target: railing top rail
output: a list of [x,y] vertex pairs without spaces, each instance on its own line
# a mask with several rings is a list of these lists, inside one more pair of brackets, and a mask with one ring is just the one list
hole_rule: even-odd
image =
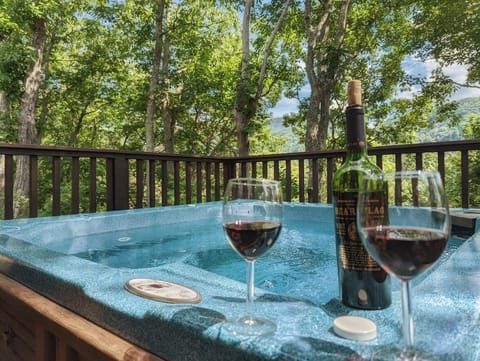
[[[337,158],[345,155],[345,150],[341,149],[312,152],[302,152],[275,154],[253,155],[247,157],[203,156],[188,155],[125,150],[99,149],[77,148],[58,146],[15,144],[0,143],[0,153],[4,154],[19,155],[71,156],[82,157],[105,158],[115,158],[119,157],[126,158],[150,160],[169,160],[192,161],[206,161],[217,162],[232,160],[239,162],[259,161],[268,160],[287,160],[304,159],[327,158]],[[471,150],[480,150],[480,140],[464,140],[460,141],[437,142],[431,143],[409,144],[392,145],[373,147],[369,147],[369,154],[373,155],[382,154],[394,154],[424,152],[441,152]]]
[[23,155],[54,156],[67,156],[101,158],[123,158],[142,159],[147,160],[151,159],[160,160],[164,159],[169,160],[198,161],[206,160],[213,161],[220,161],[221,158],[202,156],[162,153],[147,152],[141,151],[102,149],[76,148],[59,146],[30,145],[24,144],[12,144],[0,143],[0,154]]
[[409,144],[392,145],[375,147],[369,148],[369,154],[375,154],[379,153],[386,154],[406,153],[410,152],[413,153],[418,151],[423,152],[459,151],[466,150],[480,150],[480,140],[462,140],[460,141],[432,142],[427,143]]
[[[409,144],[390,145],[374,147],[369,147],[368,151],[370,155],[383,154],[398,154],[403,153],[455,151],[470,150],[480,150],[480,140],[464,140],[460,141],[436,142],[427,143]],[[278,160],[301,159],[328,158],[335,158],[343,156],[345,153],[345,149],[333,149],[335,150],[330,150],[311,152],[302,152],[277,154],[255,155],[244,157],[234,157],[236,161],[243,162],[255,160]]]

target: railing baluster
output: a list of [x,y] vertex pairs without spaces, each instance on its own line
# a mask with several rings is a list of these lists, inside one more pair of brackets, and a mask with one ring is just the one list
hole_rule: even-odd
[[461,200],[461,207],[464,208],[468,208],[469,206],[469,161],[468,152],[469,151],[465,150],[461,152],[461,186],[462,191]]
[[[221,190],[221,185],[220,187],[221,179],[221,164],[218,162],[217,161],[214,165],[214,179],[215,183],[214,188],[215,196],[215,200],[220,200],[221,198],[221,194],[220,196]],[[222,166],[225,167],[225,165]]]
[[[155,206],[159,200],[154,200],[158,193],[162,205],[221,200],[223,190],[228,179],[237,176],[273,178],[283,181],[285,199],[289,201],[331,202],[332,178],[337,165],[344,157],[346,151],[340,150],[317,152],[251,156],[239,158],[186,156],[170,154],[124,151],[106,151],[30,145],[16,145],[0,144],[0,156],[4,155],[3,194],[3,219],[15,218],[17,196],[15,188],[15,167],[21,157],[25,157],[30,170],[28,211],[30,216],[58,215],[66,212],[77,213],[84,210],[81,206],[86,202],[82,199],[81,183],[85,179],[83,175],[83,158],[91,163],[87,173],[89,188],[89,211],[110,210],[134,207]],[[395,170],[425,167],[430,159],[426,154],[432,153],[437,156],[437,168],[445,182],[455,178],[445,179],[446,173],[454,172],[460,176],[461,199],[453,198],[455,207],[480,207],[472,203],[470,184],[479,180],[469,178],[471,161],[469,151],[480,151],[480,140],[422,144],[386,146],[368,149],[371,157],[376,157],[376,163],[383,169],[386,158],[390,167],[392,157]],[[66,207],[62,185],[63,170],[62,161],[71,160],[71,191],[70,202]],[[43,212],[44,205],[39,203],[40,190],[43,198],[52,199],[51,211]],[[448,161],[447,154],[458,155],[460,153],[461,165]],[[136,161],[136,177],[129,177],[130,161]],[[43,159],[51,159],[52,171],[45,172]],[[129,181],[133,181],[132,188],[136,193],[131,205]],[[456,191],[456,185],[448,184],[448,192]],[[293,182],[298,180],[298,194]],[[161,186],[160,192],[155,190],[157,184]],[[144,193],[148,187],[148,196]]]
[[114,194],[114,210],[121,210],[129,208],[129,169],[128,158],[124,157],[116,157],[113,162],[114,170],[114,186],[113,190]]
[[72,189],[71,190],[71,213],[74,214],[78,214],[79,212],[79,201],[80,203],[79,186],[80,188],[79,181],[80,174],[79,167],[79,157],[77,156],[73,156],[71,162],[72,160],[72,171],[71,178],[72,176],[71,185]]
[[402,162],[402,155],[400,152],[399,154],[395,154],[395,170],[397,171],[401,171],[403,167]]
[[202,162],[198,161],[196,165],[196,202],[198,203],[202,203],[203,196],[202,195],[203,188],[202,173]]
[[240,176],[243,177],[247,177],[247,162],[243,161],[242,163],[241,161],[240,170]]
[[143,208],[144,192],[144,188],[145,184],[144,179],[144,160],[142,159],[137,159],[136,162],[136,177],[135,175],[136,183],[136,195],[135,208]]
[[162,206],[167,206],[168,204],[168,191],[169,179],[169,175],[168,171],[169,163],[167,160],[162,160],[161,165],[161,171],[162,177],[161,175],[162,181],[161,187],[162,193],[161,197],[162,199]]
[[441,176],[441,178],[444,184],[445,184],[445,152],[439,151],[437,154],[437,168]]
[[90,159],[89,178],[89,211],[93,213],[96,212],[97,208],[97,160],[95,157],[91,157]]
[[174,161],[174,205],[176,205],[180,204],[180,162],[178,161]]
[[299,201],[301,202],[305,202],[305,174],[304,163],[304,159],[299,159],[298,163],[299,173]]
[[[52,171],[53,175],[52,194],[52,214],[55,216],[61,213],[60,207],[61,187],[60,188],[61,180],[61,160],[59,156],[54,156],[52,160]],[[30,195],[32,200],[33,192],[32,194],[33,186]],[[33,174],[31,170],[31,178]],[[31,165],[33,160],[31,159]],[[35,180],[35,184],[37,183]]]
[[251,164],[251,177],[253,178],[257,178],[257,164],[254,160]]
[[13,204],[14,200],[13,194],[14,178],[13,156],[8,154],[5,157],[5,168],[4,201],[5,203],[4,208],[5,212],[4,219],[10,219],[14,218]]
[[416,166],[416,170],[423,170],[423,160],[422,153],[418,152],[416,152],[415,155]]
[[401,192],[402,194],[402,187],[401,180],[399,179],[395,179],[395,205],[400,206],[402,203]]
[[274,178],[275,180],[279,180],[280,178],[279,162],[278,160],[274,160]]
[[212,172],[211,168],[212,164],[210,161],[207,161],[205,165],[205,178],[206,182],[205,183],[206,191],[205,196],[206,194],[206,201],[208,202],[212,201],[212,181],[211,179],[212,175],[211,171]]
[[381,169],[383,169],[383,159],[382,154],[377,154],[376,157],[376,165]]
[[312,160],[311,177],[312,181],[311,190],[311,195],[310,202],[314,203],[318,203],[319,201],[319,169],[318,158],[313,158]]
[[332,158],[328,158],[327,161],[327,203],[332,203],[333,189],[332,185],[333,181],[333,167],[334,159]]
[[106,184],[107,189],[106,196],[107,209],[108,211],[113,210],[115,209],[114,204],[114,180],[115,176],[114,171],[114,159],[112,158],[107,158],[106,163],[106,180],[107,186]]
[[185,186],[186,204],[190,204],[192,200],[192,173],[191,169],[192,163],[187,161],[186,163],[185,161]]
[[[285,182],[285,195],[286,201],[290,202],[292,199],[292,191],[291,182]],[[291,160],[287,160],[285,166],[285,178],[288,179],[292,179],[291,164]]]
[[[30,179],[29,180],[29,217],[38,217],[38,156],[33,155],[29,157],[29,175]],[[58,191],[59,194],[59,188]]]
[[148,181],[148,203],[149,207],[155,207],[156,203],[156,162],[153,160],[148,160],[148,173],[147,177]]
[[268,161],[263,161],[262,164],[262,177],[267,179],[269,177],[268,172]]

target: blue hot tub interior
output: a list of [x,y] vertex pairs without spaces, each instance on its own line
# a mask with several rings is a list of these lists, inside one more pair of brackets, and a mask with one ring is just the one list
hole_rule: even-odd
[[[275,317],[280,329],[273,337],[242,340],[222,332],[219,320],[241,313],[245,292],[245,263],[229,246],[224,237],[220,216],[220,202],[193,206],[182,206],[100,213],[96,214],[6,221],[0,225],[0,270],[64,305],[170,360],[209,359],[222,360],[226,351],[229,359],[245,359],[312,360],[321,357],[326,360],[344,359],[348,356],[369,354],[376,346],[400,340],[399,294],[394,283],[394,303],[388,310],[371,312],[348,309],[337,302],[337,280],[332,208],[328,205],[286,204],[284,225],[281,236],[273,248],[257,262],[256,279],[259,310]],[[459,358],[465,350],[457,346],[469,341],[469,332],[478,329],[480,286],[473,299],[463,299],[454,292],[472,292],[471,284],[456,285],[461,274],[448,275],[465,259],[456,261],[464,253],[471,257],[477,252],[478,238],[474,236],[467,241],[454,237],[449,240],[448,248],[433,270],[416,281],[414,300],[418,298],[423,309],[416,310],[418,340],[449,359],[474,360],[474,358]],[[130,295],[122,287],[129,278],[159,278],[188,285],[200,291],[204,299],[199,306],[167,305]],[[346,313],[366,316],[377,322],[379,336],[375,341],[360,343],[340,339],[331,332],[332,317]],[[445,321],[455,334],[455,341],[436,346],[430,343],[437,333],[445,330]],[[171,325],[172,319],[185,328],[163,334],[159,325]],[[176,346],[188,333],[189,354],[182,353]],[[474,309],[458,318],[459,313],[470,307]],[[422,316],[438,319],[421,322]],[[457,309],[451,309],[457,299]]]
[[[144,224],[140,227],[127,221],[125,229],[74,237],[57,242],[42,242],[46,247],[115,268],[148,268],[176,262],[182,262],[244,283],[246,267],[245,262],[230,247],[224,237],[220,216],[220,204],[188,210],[189,215],[179,215],[173,223],[164,223],[160,217],[152,217],[151,224]],[[333,271],[336,266],[335,247],[331,208],[323,206],[315,206],[316,212],[312,213],[312,207],[287,205],[285,209],[285,221],[280,238],[273,248],[257,262],[256,273],[256,286],[277,293],[306,298],[321,302],[318,291],[309,287],[312,279],[322,282],[324,288],[335,292],[337,279]]]

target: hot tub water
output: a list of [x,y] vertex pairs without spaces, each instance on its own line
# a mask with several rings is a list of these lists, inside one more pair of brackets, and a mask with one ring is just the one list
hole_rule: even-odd
[[[221,202],[207,204],[114,212],[19,221],[2,230],[10,232],[23,240],[48,249],[116,269],[146,270],[168,264],[181,262],[245,283],[246,262],[234,252],[225,239],[220,214]],[[338,294],[335,243],[332,210],[330,205],[286,204],[282,233],[271,250],[257,260],[255,268],[255,285],[273,293],[299,298],[305,298],[315,303],[326,303]],[[463,241],[451,239],[440,263],[451,255]]]
[[[133,269],[150,268],[170,263],[181,262],[245,283],[246,262],[232,250],[225,238],[220,218],[214,220],[194,219],[186,223],[182,222],[164,225],[154,225],[147,227],[130,229],[80,237],[72,239],[71,255],[114,268],[129,268]],[[307,299],[316,303],[328,302],[337,291],[336,256],[333,223],[295,218],[291,219],[286,216],[280,237],[272,249],[256,261],[255,281],[256,286],[274,293]],[[462,242],[451,241],[449,247],[443,257],[447,258]],[[320,283],[326,292],[320,294],[316,285]],[[80,244],[89,249],[80,250]]]

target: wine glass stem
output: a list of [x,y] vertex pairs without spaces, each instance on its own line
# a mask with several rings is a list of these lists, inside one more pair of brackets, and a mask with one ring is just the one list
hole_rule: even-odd
[[410,281],[401,281],[401,289],[402,311],[403,321],[402,325],[403,329],[403,336],[406,347],[409,348],[413,347],[414,341],[414,328],[412,310],[411,306],[410,287]]
[[247,316],[251,319],[253,319],[254,311],[254,291],[255,287],[254,282],[254,261],[247,261],[247,274],[246,279],[247,289],[246,306]]

